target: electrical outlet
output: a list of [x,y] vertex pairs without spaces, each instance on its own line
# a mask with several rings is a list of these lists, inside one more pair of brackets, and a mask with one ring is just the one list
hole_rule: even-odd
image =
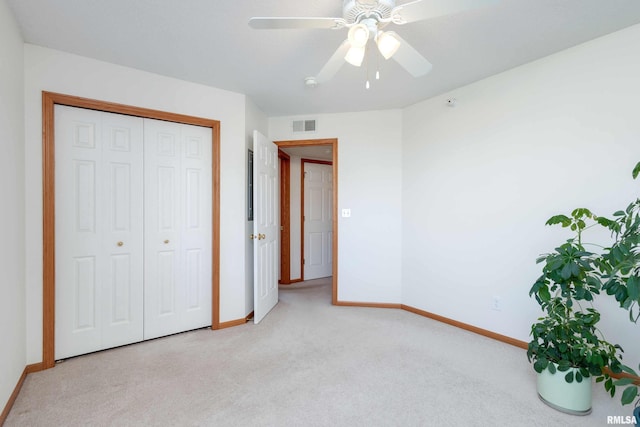
[[351,209],[347,208],[346,209],[342,209],[342,217],[345,218],[351,217]]
[[501,311],[502,309],[502,304],[501,297],[499,296],[493,296],[492,298],[491,305],[491,309],[495,311]]

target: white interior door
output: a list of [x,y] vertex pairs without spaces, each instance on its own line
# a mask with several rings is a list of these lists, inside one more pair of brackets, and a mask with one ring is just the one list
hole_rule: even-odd
[[279,222],[278,173],[278,155],[277,146],[257,131],[254,130],[253,139],[254,219],[254,322],[258,324],[278,302],[278,259],[279,253],[277,237],[279,233]]
[[145,293],[144,338],[148,339],[211,325],[212,235],[212,198],[211,129],[173,123],[159,120],[144,119],[145,173],[145,241],[144,245],[145,261]]
[[55,358],[60,359],[142,340],[143,322],[143,271],[142,267],[143,217],[142,191],[143,187],[142,163],[142,119],[121,115],[63,106],[55,106],[55,153],[56,165],[55,182],[56,204],[56,278]]
[[332,272],[333,206],[333,198],[332,165],[304,162],[304,280],[308,280],[331,276]]

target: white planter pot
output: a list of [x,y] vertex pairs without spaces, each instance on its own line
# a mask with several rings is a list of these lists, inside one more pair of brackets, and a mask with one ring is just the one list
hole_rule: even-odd
[[[574,415],[587,415],[591,413],[592,403],[592,377],[584,379],[579,383],[574,380],[572,383],[567,383],[564,376],[570,371],[561,372],[557,370],[555,374],[551,374],[547,368],[542,373],[538,374],[537,387],[538,394],[541,400],[548,405],[557,410]],[[572,369],[575,374],[576,369]]]

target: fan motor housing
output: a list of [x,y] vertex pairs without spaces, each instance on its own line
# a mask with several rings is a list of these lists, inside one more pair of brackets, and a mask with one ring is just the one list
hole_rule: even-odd
[[358,22],[367,17],[374,16],[379,19],[384,19],[389,18],[392,10],[395,6],[396,0],[344,0],[343,7],[343,17],[349,24]]

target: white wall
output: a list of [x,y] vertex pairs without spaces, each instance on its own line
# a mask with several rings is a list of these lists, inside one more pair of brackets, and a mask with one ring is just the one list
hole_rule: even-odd
[[29,363],[41,361],[42,334],[42,209],[41,94],[43,90],[171,112],[219,120],[221,124],[221,201],[220,322],[235,320],[245,317],[245,244],[242,238],[246,229],[245,218],[245,95],[238,94],[65,53],[32,45],[25,44],[25,101],[26,199],[27,257],[26,261],[27,281],[27,355]]
[[244,172],[245,178],[244,185],[245,193],[245,213],[244,215],[246,227],[244,236],[245,248],[245,316],[249,315],[254,309],[254,289],[253,285],[254,267],[253,241],[248,238],[253,232],[254,221],[248,221],[247,211],[248,191],[248,172],[247,168],[248,154],[248,150],[253,148],[253,131],[257,130],[265,136],[268,134],[268,117],[255,105],[251,99],[247,98],[246,103],[245,138],[245,153]]
[[[403,128],[403,303],[528,342],[529,327],[539,314],[536,302],[528,297],[529,288],[540,274],[540,267],[534,263],[537,256],[554,248],[569,236],[564,230],[544,226],[545,221],[552,215],[583,206],[606,216],[623,207],[639,195],[640,183],[631,180],[631,170],[640,157],[640,126],[638,102],[640,98],[640,58],[637,48],[640,43],[640,26],[635,26],[404,109]],[[612,341],[622,343],[629,362],[640,360],[640,325],[630,325],[623,310],[607,305],[602,312],[608,319],[603,326]],[[493,295],[502,297],[503,311],[491,311],[490,306]],[[450,108],[445,105],[446,98],[457,98],[457,106]]]
[[380,303],[400,303],[401,291],[401,163],[402,159],[401,144],[401,110],[389,110],[360,113],[328,114],[316,116],[318,129],[315,134],[292,134],[291,120],[304,117],[277,117],[269,119],[269,137],[273,140],[311,139],[322,138],[338,138],[338,208],[351,208],[352,218],[338,218],[338,300]]
[[0,353],[0,412],[3,410],[26,365],[25,340],[25,294],[24,259],[25,253],[24,230],[24,119],[23,68],[23,42],[14,17],[4,0],[0,0],[0,146],[2,151],[0,157],[0,198],[2,205],[0,212],[0,234],[3,238],[3,243],[0,247],[0,272],[2,276],[2,283],[0,287],[0,341],[2,349]]

